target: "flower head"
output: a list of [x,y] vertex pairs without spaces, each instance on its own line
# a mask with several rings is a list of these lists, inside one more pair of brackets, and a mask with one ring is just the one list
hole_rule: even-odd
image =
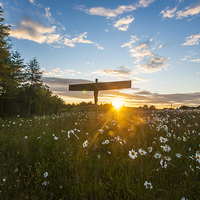
[[86,140],[83,144],[83,148],[87,147],[89,143],[88,144],[88,140]]
[[152,147],[148,147],[149,154],[150,153],[151,153],[153,149]]
[[181,156],[182,155],[178,153],[177,152],[176,157],[180,158]]
[[46,186],[47,185],[47,181],[45,181],[41,184],[44,185]]
[[156,158],[160,158],[161,156],[161,154],[157,153],[153,156]]
[[160,137],[160,139],[159,139],[161,143],[164,143],[168,141],[168,139],[166,138]]
[[168,161],[172,160],[171,159],[169,156],[165,156],[164,159]]
[[196,161],[200,163],[200,152],[198,151],[197,151],[195,156],[196,160]]
[[172,148],[167,145],[163,146],[160,147],[164,150],[162,151],[169,152],[171,150],[171,149]]
[[146,155],[147,152],[144,150],[140,149],[138,150],[141,155]]
[[144,185],[146,188],[147,189],[152,189],[153,187],[151,183],[152,182],[149,182],[145,181]]
[[55,135],[54,140],[58,140],[58,136],[57,138]]
[[167,166],[166,160],[165,162],[162,158],[160,161],[160,163],[162,167],[162,168],[166,168]]
[[136,152],[132,149],[133,150],[129,151],[129,156],[133,159],[135,159],[136,158],[138,153]]
[[48,172],[45,172],[44,175],[45,179],[48,175]]

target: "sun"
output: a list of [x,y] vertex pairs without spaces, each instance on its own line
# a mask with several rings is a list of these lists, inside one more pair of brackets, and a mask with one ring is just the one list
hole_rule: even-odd
[[112,103],[113,106],[117,109],[118,109],[123,106],[123,102],[116,100],[115,99]]

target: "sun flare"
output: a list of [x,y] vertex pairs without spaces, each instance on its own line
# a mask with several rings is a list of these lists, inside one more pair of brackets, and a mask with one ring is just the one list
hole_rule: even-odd
[[115,99],[112,103],[113,106],[117,109],[118,109],[123,106],[123,102],[116,100]]

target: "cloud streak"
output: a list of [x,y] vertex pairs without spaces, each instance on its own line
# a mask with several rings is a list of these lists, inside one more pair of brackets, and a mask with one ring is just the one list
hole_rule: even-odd
[[115,24],[112,26],[118,28],[118,30],[125,31],[127,31],[129,27],[130,23],[132,23],[134,20],[134,18],[130,16],[125,17],[127,18],[124,17],[117,21],[116,20]]
[[[11,29],[10,33],[11,37],[13,37],[19,39],[24,39],[36,42],[40,44],[44,43],[51,44],[56,43],[60,45],[65,45],[71,47],[75,47],[75,44],[79,43],[86,44],[94,44],[99,49],[104,51],[104,47],[103,47],[97,43],[87,39],[87,32],[85,32],[71,39],[70,40],[70,36],[67,35],[63,36],[61,34],[55,33],[57,27],[55,26],[49,27],[45,27],[42,25],[28,18],[27,18],[20,22],[19,23],[19,27],[15,29]],[[48,11],[46,16],[50,21],[51,19],[52,21],[51,16]],[[49,9],[46,10],[49,11]]]
[[137,10],[137,8],[146,7],[147,7],[156,0],[139,0],[139,1],[133,4],[127,5],[121,5],[114,9],[111,9],[103,7],[93,7],[89,9],[85,8],[85,6],[83,5],[76,6],[76,9],[86,12],[87,14],[94,15],[102,16],[108,18],[106,19],[117,17],[117,16],[126,12],[130,12],[134,10]]
[[41,44],[44,43],[50,44],[55,43],[55,42],[60,43],[61,37],[59,34],[55,34],[56,26],[49,27],[45,27],[30,19],[27,18],[25,19],[19,23],[19,27],[16,29],[11,29],[10,34],[13,38],[14,37],[18,39],[25,39],[33,41]]
[[[114,90],[99,92],[99,100],[102,101],[110,103],[114,98],[120,98],[124,99],[125,104],[129,103],[133,106],[152,105],[158,106],[161,107],[170,107],[171,105],[172,104],[178,107],[182,105],[195,106],[199,105],[200,94],[199,92],[193,93],[181,93],[165,94],[153,93],[149,91],[138,91],[138,89],[134,89],[130,88],[132,89],[128,89],[124,90],[130,92],[123,92],[123,90],[120,91]],[[66,103],[70,103],[72,102],[69,102],[70,98],[76,98],[80,102],[85,100],[92,101],[93,101],[93,92],[86,92],[84,95],[81,91],[79,92],[72,92],[68,90],[69,85],[72,84],[77,84],[92,83],[92,81],[81,79],[71,79],[51,77],[44,77],[42,78],[45,84],[49,85],[51,90],[62,98],[66,100]]]
[[183,9],[179,11],[177,11],[178,6],[175,7],[171,9],[170,10],[169,6],[165,8],[165,9],[160,12],[160,16],[161,14],[163,19],[167,18],[171,18],[176,17],[176,21],[178,19],[186,18],[187,17],[196,15],[200,13],[200,7],[199,3],[195,6],[190,6],[186,7]]
[[132,70],[129,68],[125,66],[121,66],[117,69],[109,69],[99,70],[89,73],[92,74],[103,76],[111,76],[116,77],[114,76],[120,77],[124,77],[131,76],[132,74]]
[[198,35],[192,35],[186,38],[186,42],[182,44],[182,46],[193,45],[198,45],[199,43],[200,38],[200,34],[196,34]]
[[[103,7],[99,7],[85,8],[87,7],[83,5],[79,5],[75,7],[75,9],[80,10],[90,15],[95,15],[105,17],[108,19],[113,19],[117,17],[122,14],[136,10],[139,8],[142,8],[147,7],[156,0],[138,0],[137,2],[129,5],[121,5],[114,9],[107,8]],[[129,16],[125,17],[127,18],[124,17],[114,22],[113,27],[116,28],[121,31],[127,31],[129,27],[130,23],[132,23],[134,19],[133,17]]]
[[[166,58],[161,56],[159,56],[151,51],[150,48],[152,46],[151,41],[152,43],[153,39],[148,39],[150,40],[137,44],[139,45],[134,45],[135,42],[139,40],[136,36],[131,36],[131,41],[120,46],[123,47],[121,48],[128,47],[129,49],[130,56],[135,58],[135,63],[144,62],[144,64],[136,65],[136,69],[132,71],[133,74],[144,73],[152,73],[163,70],[164,69],[169,65],[168,62],[170,58]],[[164,47],[164,45],[160,45],[158,48]],[[156,47],[153,47],[153,49],[156,49]]]

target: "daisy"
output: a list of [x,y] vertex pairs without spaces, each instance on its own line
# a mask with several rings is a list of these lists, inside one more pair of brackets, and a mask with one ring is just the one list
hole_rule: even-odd
[[152,147],[148,147],[149,154],[150,153],[151,153],[153,149]]
[[162,151],[168,152],[172,149],[167,145],[164,146],[162,146],[160,147],[164,150]]
[[152,182],[149,182],[145,181],[144,185],[146,188],[147,189],[152,189],[153,187],[151,183]]
[[195,157],[197,162],[198,161],[200,164],[200,152],[198,151],[197,150]]
[[45,172],[44,175],[45,179],[48,175],[48,172]]
[[182,155],[178,153],[177,152],[176,157],[180,158],[181,156]]
[[109,144],[109,140],[105,140],[105,144]]
[[168,141],[168,139],[166,138],[160,137],[160,139],[159,139],[161,143],[164,143]]
[[167,133],[167,137],[171,137],[171,133]]
[[47,181],[45,181],[41,184],[44,185],[46,186],[47,185]]
[[161,154],[157,153],[153,156],[156,158],[160,158],[161,156]]
[[162,168],[166,168],[167,166],[166,160],[165,162],[162,158],[160,161],[160,163],[162,167]]
[[144,150],[140,149],[138,150],[141,155],[146,155],[147,152]]
[[88,144],[88,140],[86,140],[83,144],[83,148],[87,147],[89,143]]
[[169,156],[165,156],[164,159],[168,161],[172,160],[171,159]]
[[135,159],[136,158],[138,153],[136,152],[132,149],[133,150],[129,151],[129,156],[133,159]]

